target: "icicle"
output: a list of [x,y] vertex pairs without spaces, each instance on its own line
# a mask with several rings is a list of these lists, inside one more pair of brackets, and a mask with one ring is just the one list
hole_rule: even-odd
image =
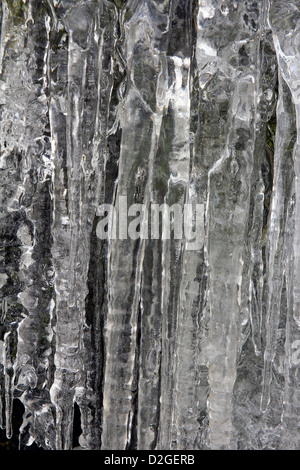
[[12,436],[12,423],[13,401],[13,394],[14,390],[13,385],[14,375],[14,371],[11,354],[11,347],[10,342],[12,334],[9,332],[5,334],[4,339],[5,348],[4,355],[4,360],[5,382],[5,419],[6,436],[9,440]]

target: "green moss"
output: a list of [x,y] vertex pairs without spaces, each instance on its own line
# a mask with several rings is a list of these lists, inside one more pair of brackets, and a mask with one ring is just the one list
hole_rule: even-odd
[[266,143],[265,147],[266,151],[266,156],[270,166],[271,177],[273,182],[274,155],[275,149],[275,142],[277,123],[277,116],[276,112],[277,108],[277,104],[275,107],[274,105],[274,110],[273,114],[271,118],[268,122],[266,128]]
[[51,300],[53,296],[53,287],[49,286],[48,286],[45,293],[45,297],[47,300]]
[[5,248],[5,262],[7,266],[15,266],[17,269],[20,257],[22,253],[19,245],[7,245]]
[[26,7],[23,1],[24,0],[6,0],[7,5],[10,11],[11,16],[12,16],[14,24],[17,25],[21,23],[24,23],[25,19],[25,13]]
[[14,271],[14,272],[11,273],[11,278],[13,281],[17,281],[18,279],[18,273]]
[[51,12],[48,4],[47,1],[42,1],[37,7],[36,12],[39,17],[44,17],[46,13],[47,14],[51,14]]
[[12,322],[21,320],[24,314],[29,314],[26,310],[23,305],[17,302],[17,298],[15,295],[15,300],[11,298],[9,302],[8,309],[6,313],[6,321],[8,322]]
[[10,305],[10,309],[13,311],[15,311],[22,312],[24,309],[23,305],[20,303],[15,302],[17,303],[13,303]]
[[45,327],[49,325],[50,319],[50,315],[48,310],[44,312],[43,313],[41,317],[41,326]]
[[126,10],[125,8],[124,19],[124,23],[128,22],[131,18],[133,15],[133,9],[129,7]]
[[120,9],[123,7],[126,2],[126,0],[114,0],[114,3],[117,8]]

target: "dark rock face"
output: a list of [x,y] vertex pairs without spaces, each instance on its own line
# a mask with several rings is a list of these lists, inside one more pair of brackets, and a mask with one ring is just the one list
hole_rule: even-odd
[[[3,0],[0,6],[0,170],[1,202],[0,289],[2,310],[0,328],[0,424],[10,439],[20,426],[20,449],[33,444],[44,449],[71,449],[76,446],[88,449],[299,449],[300,331],[300,84],[300,14],[298,0]],[[101,204],[112,204],[119,210],[125,197],[129,209],[133,204],[198,205],[202,208],[201,243],[194,245],[182,237],[120,237],[100,239]]]

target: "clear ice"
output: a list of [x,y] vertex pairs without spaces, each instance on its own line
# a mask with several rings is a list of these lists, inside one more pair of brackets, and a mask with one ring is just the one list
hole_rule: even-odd
[[[74,409],[80,420],[79,449],[149,449],[192,450],[215,449],[300,449],[300,0],[2,0],[0,5],[0,219],[1,229],[0,262],[1,313],[0,334],[0,426],[11,439],[17,402],[22,404],[23,413],[19,436],[20,449],[34,444],[47,450],[74,448]],[[116,202],[120,196],[127,196],[129,204],[204,204],[204,246],[191,252],[183,240],[100,240],[96,234],[99,204]]]

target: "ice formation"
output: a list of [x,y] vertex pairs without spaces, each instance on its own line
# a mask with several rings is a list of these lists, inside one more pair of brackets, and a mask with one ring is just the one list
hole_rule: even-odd
[[[20,448],[34,444],[46,449],[73,449],[74,408],[80,411],[80,447],[88,449],[298,449],[300,444],[300,92],[300,0],[2,0],[0,7],[0,146],[1,224],[0,425],[11,438],[16,401],[24,404],[23,422],[20,429]],[[96,235],[99,204],[111,204],[121,196],[127,196],[129,204],[171,204],[198,203],[205,206],[203,247],[188,251],[185,240],[139,239],[100,240]]]

